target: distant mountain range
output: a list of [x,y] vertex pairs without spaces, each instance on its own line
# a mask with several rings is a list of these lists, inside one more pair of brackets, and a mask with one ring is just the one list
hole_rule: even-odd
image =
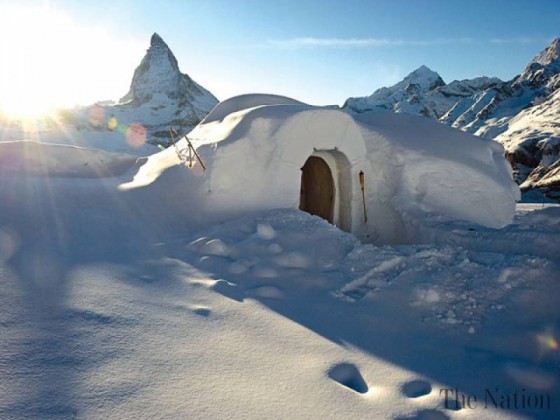
[[431,70],[425,66],[421,66],[407,76],[400,82],[390,87],[384,87],[377,90],[371,95],[366,97],[352,98],[347,99],[343,108],[360,113],[374,110],[400,112],[424,116],[437,119],[443,116],[459,101],[483,90],[503,83],[500,79],[496,78],[481,77],[471,80],[455,81],[449,84],[445,83],[438,73]]
[[446,124],[485,138],[494,139],[504,145],[506,156],[514,169],[516,178],[523,190],[528,191],[538,189],[548,197],[559,199],[560,193],[560,38],[555,40],[529,63],[523,72],[510,81],[505,82],[496,78],[480,77],[469,80],[456,81],[446,84],[438,74],[425,66],[421,66],[392,87],[379,89],[369,96],[348,99],[342,107],[349,112],[390,111],[420,115],[436,119]]

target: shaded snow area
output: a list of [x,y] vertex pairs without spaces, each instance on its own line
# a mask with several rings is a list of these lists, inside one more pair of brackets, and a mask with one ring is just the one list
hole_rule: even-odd
[[122,155],[30,143],[2,146],[0,154],[0,278],[0,419],[122,418],[211,419],[215,418],[406,419],[557,419],[560,415],[560,262],[557,254],[560,237],[560,207],[522,206],[511,224],[499,229],[450,220],[432,213],[408,223],[415,227],[412,245],[368,245],[323,220],[293,208],[258,209],[220,219],[203,212],[193,217],[199,203],[193,191],[206,181],[181,165],[155,165],[164,161],[165,154],[141,163]]

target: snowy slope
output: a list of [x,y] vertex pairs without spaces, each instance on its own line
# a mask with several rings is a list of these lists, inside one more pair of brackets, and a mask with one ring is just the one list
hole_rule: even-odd
[[560,158],[560,126],[558,122],[560,117],[560,88],[545,100],[538,104],[523,110],[508,121],[508,129],[494,139],[503,144],[511,161],[515,163],[521,180],[526,180],[522,186],[524,188],[541,188],[546,187],[559,189],[558,180],[553,181],[553,175],[554,165],[558,166]]
[[[441,119],[446,123],[473,133],[491,138],[495,137],[508,129],[510,119],[526,108],[538,105],[547,100],[560,86],[560,38],[555,40],[529,63],[523,72],[512,80],[494,88],[486,89],[480,96],[488,98],[480,105],[474,108],[468,105],[470,98],[464,103],[457,103],[457,110],[451,110],[449,114]],[[462,113],[458,112],[458,108],[465,111]]]
[[[521,74],[511,81],[484,91],[474,96],[457,103],[441,120],[448,124],[487,138],[492,138],[504,144],[508,158],[518,173],[520,182],[525,181],[531,172],[535,170],[524,187],[531,188],[544,187],[538,183],[541,178],[546,176],[547,168],[559,159],[558,138],[558,103],[560,83],[560,38],[555,40],[532,60]],[[550,181],[545,183],[547,188],[558,191],[559,185]]]
[[[0,418],[118,418],[127,419],[160,418],[308,418],[312,419],[401,418],[487,419],[556,418],[560,415],[560,379],[558,343],[560,334],[559,285],[560,267],[556,252],[560,238],[559,207],[519,214],[511,226],[499,230],[449,222],[432,226],[440,244],[376,247],[364,244],[322,220],[294,209],[276,209],[238,218],[225,224],[188,225],[180,222],[192,207],[188,195],[183,195],[186,167],[164,173],[168,192],[153,184],[132,191],[118,188],[133,177],[136,170],[95,178],[85,166],[62,178],[53,170],[62,162],[76,169],[85,161],[80,149],[67,148],[62,161],[59,146],[26,144],[28,153],[40,150],[45,158],[45,170],[38,174],[0,166],[0,365]],[[543,400],[544,406],[493,405],[488,393],[499,402],[515,393]],[[477,397],[477,403],[469,407],[444,397],[446,388]],[[122,157],[106,155],[105,166],[119,166]]]
[[214,96],[187,75],[181,73],[175,56],[159,35],[154,33],[148,50],[134,74],[129,91],[118,104],[102,102],[91,106],[59,110],[52,115],[32,121],[11,121],[6,116],[0,124],[0,141],[28,140],[93,148],[114,152],[122,152],[146,156],[159,150],[156,144],[170,144],[169,129],[172,125],[181,134],[188,132],[206,116],[218,102]]

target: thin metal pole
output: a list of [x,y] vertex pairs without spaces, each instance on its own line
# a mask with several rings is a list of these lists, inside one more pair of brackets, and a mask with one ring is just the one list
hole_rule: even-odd
[[[189,138],[185,134],[185,138],[188,144],[189,158],[192,157],[191,153],[193,153],[196,158],[199,162],[204,171],[207,169],[198,153],[196,151]],[[179,149],[177,144],[174,138],[174,134],[177,134],[173,127],[170,127],[170,135],[176,151],[181,160],[186,159]],[[186,165],[190,168],[195,165],[190,164]],[[191,158],[189,162],[192,162]]]
[[206,167],[204,164],[202,160],[198,154],[193,146],[189,138],[185,135],[185,139],[187,140],[189,147],[192,151],[201,165],[204,171],[205,169],[206,171]]

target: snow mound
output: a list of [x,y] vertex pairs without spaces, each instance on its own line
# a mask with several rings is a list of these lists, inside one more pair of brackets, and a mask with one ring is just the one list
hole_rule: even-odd
[[[131,183],[123,185],[123,189],[149,188],[170,188],[197,207],[186,218],[196,218],[199,212],[218,221],[265,209],[300,207],[302,168],[311,156],[321,158],[330,169],[333,185],[332,223],[344,230],[357,234],[362,240],[383,243],[402,243],[416,240],[410,220],[418,221],[433,213],[490,227],[501,227],[512,222],[518,191],[500,145],[494,142],[481,139],[423,118],[391,113],[369,113],[352,116],[342,111],[311,106],[287,98],[269,95],[246,95],[221,104],[188,135],[205,165],[206,171],[196,161],[192,171],[185,170],[173,180],[167,174],[181,164],[175,149],[171,148],[150,157]],[[180,149],[187,150],[187,142],[183,138],[178,144]],[[365,180],[363,196],[360,183],[360,172]]]
[[33,176],[68,177],[75,178],[101,178],[122,175],[136,165],[138,157],[122,153],[114,153],[68,145],[48,144],[32,141],[13,141],[11,142],[0,142],[0,166],[3,173],[20,173]]
[[228,99],[221,102],[207,115],[201,123],[206,124],[217,121],[222,121],[225,117],[238,111],[253,108],[258,106],[273,105],[305,105],[301,102],[284,96],[269,94],[245,94]]

